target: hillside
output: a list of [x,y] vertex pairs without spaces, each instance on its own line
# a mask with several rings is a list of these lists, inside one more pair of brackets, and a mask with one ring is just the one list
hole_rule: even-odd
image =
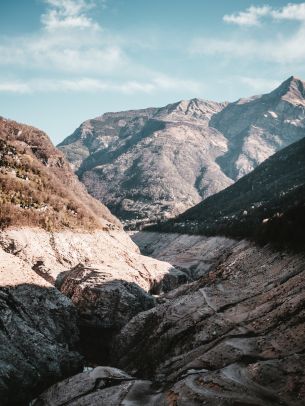
[[154,230],[171,231],[210,235],[224,235],[234,237],[249,237],[263,243],[270,241],[278,243],[288,243],[292,246],[305,248],[304,228],[305,224],[305,137],[303,139],[278,152],[257,167],[254,171],[242,178],[233,185],[215,195],[210,197],[171,221],[150,227]]
[[114,113],[106,113],[99,117],[85,122],[70,136],[63,141],[59,146],[90,193],[109,207],[113,213],[121,219],[127,228],[136,228],[144,224],[176,216],[208,197],[224,189],[249,172],[270,156],[279,150],[304,137],[305,113],[304,82],[294,77],[290,77],[271,93],[246,99],[241,99],[233,103],[218,103],[199,99],[185,100],[159,108],[153,108]]
[[8,120],[0,117],[0,181],[1,185],[0,198],[0,225],[2,229],[8,226],[38,226],[49,230],[72,229],[89,230],[113,227],[118,227],[120,222],[111,215],[108,209],[89,195],[73,173],[61,152],[54,147],[46,134],[35,128]]

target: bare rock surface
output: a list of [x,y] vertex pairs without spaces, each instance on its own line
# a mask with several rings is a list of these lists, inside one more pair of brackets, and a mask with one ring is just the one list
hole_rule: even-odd
[[227,187],[243,176],[247,174],[274,153],[290,144],[299,140],[304,136],[305,114],[304,81],[291,76],[271,93],[246,99],[241,99],[233,103],[218,103],[199,99],[185,100],[163,107],[104,114],[99,117],[86,121],[70,136],[65,139],[59,146],[90,193],[103,202],[130,228],[178,215],[208,197]]
[[143,379],[151,379],[163,387],[170,405],[275,405],[304,405],[305,383],[304,367],[305,359],[304,287],[305,279],[304,256],[275,252],[266,247],[259,248],[249,242],[242,241],[231,248],[231,253],[216,268],[197,281],[170,292],[162,298],[159,305],[134,317],[122,330],[115,343],[115,365]]
[[6,253],[0,249],[0,387],[0,405],[25,405],[27,401],[53,383],[80,371],[84,360],[75,350],[79,337],[77,325],[77,312],[71,301],[50,284],[40,277],[25,263],[13,255]]
[[61,406],[65,405],[84,406],[104,405],[111,406],[125,405],[126,406],[140,406],[144,405],[159,406],[166,406],[164,395],[153,388],[152,382],[145,380],[140,380],[133,377],[118,369],[109,367],[97,367],[90,371],[84,372],[66,380],[54,385],[32,402],[32,406]]
[[29,228],[17,229],[10,228],[3,231],[0,236],[0,246],[8,253],[15,255],[40,276],[54,285],[63,293],[72,300],[78,312],[81,333],[82,351],[93,362],[105,363],[109,353],[108,349],[113,336],[134,316],[139,312],[152,308],[156,302],[151,294],[156,294],[173,289],[190,279],[184,272],[174,268],[171,264],[141,255],[138,248],[123,230],[98,231],[90,233],[73,232],[67,230],[59,232],[49,232],[45,230]]
[[214,269],[218,265],[225,260],[226,256],[230,254],[234,246],[239,243],[235,240],[223,237],[208,237],[200,235],[193,235],[169,233],[165,233],[142,231],[137,232],[130,232],[131,239],[137,244],[144,255],[148,255],[154,258],[171,263],[176,268],[186,273],[191,279],[195,280]]
[[[121,370],[111,367],[99,367],[75,376],[53,386],[43,393],[32,403],[36,406],[51,405],[138,405],[197,406],[201,405],[222,406],[234,405],[269,406],[304,406],[305,384],[305,356],[304,289],[305,279],[304,256],[274,251],[267,247],[261,249],[248,241],[234,242],[224,248],[226,255],[197,281],[182,286],[160,297],[157,306],[135,316],[121,331],[114,341],[110,362]],[[187,252],[190,241],[200,243],[187,236],[180,236],[180,250],[184,241]],[[161,251],[162,236],[155,236],[155,254]],[[169,234],[171,245],[178,237]],[[201,244],[208,244],[203,237]]]

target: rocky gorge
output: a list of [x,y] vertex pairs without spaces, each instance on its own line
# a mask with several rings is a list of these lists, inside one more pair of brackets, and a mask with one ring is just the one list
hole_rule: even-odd
[[[119,220],[100,202],[90,196],[70,167],[61,151],[57,150],[43,131],[6,119],[0,118],[0,174],[1,186],[0,227],[0,405],[41,406],[87,405],[172,406],[204,405],[301,406],[305,404],[305,293],[305,259],[302,245],[294,246],[284,244],[291,238],[285,232],[283,244],[277,246],[267,232],[263,243],[255,240],[252,229],[245,235],[235,232],[232,227],[212,235],[197,232],[188,221],[191,212],[191,221],[214,223],[214,210],[223,224],[228,220],[227,211],[240,214],[234,221],[245,224],[253,218],[262,226],[298,229],[297,239],[303,239],[302,226],[304,174],[303,139],[303,81],[291,78],[270,94],[229,104],[211,103],[195,100],[168,106],[162,109],[128,112],[128,120],[119,113],[112,113],[82,127],[81,141],[90,149],[93,143],[114,143],[108,151],[85,152],[76,133],[70,140],[76,149],[64,153],[76,157],[79,178],[88,186],[81,170],[84,159],[93,171],[100,165],[111,185],[121,169],[114,170],[117,158],[122,165],[130,161],[136,167],[142,159],[160,165],[159,159],[149,161],[152,136],[164,149],[165,127],[178,141],[182,133],[189,135],[188,150],[177,152],[170,171],[164,166],[164,173],[172,184],[180,184],[175,172],[182,162],[181,173],[186,174],[190,155],[196,157],[195,166],[203,176],[199,182],[202,194],[189,201],[199,204],[171,221],[158,224],[155,230],[136,230],[127,234]],[[267,223],[263,215],[248,216],[257,196],[256,185],[261,185],[265,208],[273,210]],[[150,202],[146,216],[164,216],[163,206],[156,201]],[[178,214],[189,206],[174,198],[169,211]],[[204,135],[208,143],[202,147],[208,154],[195,153]],[[160,197],[164,193],[162,180],[153,178],[154,187],[160,188]],[[127,161],[120,154],[127,145],[132,146]],[[180,196],[190,197],[194,191],[183,188]],[[257,143],[265,146],[255,159]],[[259,162],[277,150],[282,150],[263,163]],[[256,167],[255,171],[244,177],[244,173]],[[156,150],[157,156],[164,158],[164,153]],[[187,182],[195,176],[191,170]],[[186,122],[181,123],[181,115],[185,115]],[[139,204],[147,204],[146,196]],[[117,197],[122,185],[118,182]],[[240,190],[246,191],[239,200]],[[140,153],[136,158],[133,147]],[[213,195],[200,203],[201,198]],[[239,145],[241,134],[244,144]]]

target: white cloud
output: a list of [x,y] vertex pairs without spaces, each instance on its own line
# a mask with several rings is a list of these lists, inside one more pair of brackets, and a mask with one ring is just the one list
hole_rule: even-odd
[[75,29],[73,28],[82,29],[88,29],[88,28],[96,30],[100,29],[100,26],[89,17],[85,14],[96,5],[94,3],[83,0],[45,0],[45,2],[49,7],[46,13],[42,15],[41,20],[42,24],[46,29],[51,31],[61,29]]
[[300,4],[293,3],[289,3],[281,9],[277,9],[273,10],[271,14],[274,19],[282,19],[300,21],[304,21],[305,23],[305,3],[298,3]]
[[267,17],[277,20],[286,20],[305,21],[305,3],[288,3],[287,5],[281,8],[273,8],[269,6],[252,6],[244,11],[242,11],[228,15],[224,15],[223,20],[228,23],[236,24],[242,26],[255,26],[259,25],[262,18]]
[[[120,46],[110,35],[104,32],[98,24],[88,17],[86,13],[93,8],[95,4],[86,0],[44,0],[48,7],[47,11],[42,17],[42,30],[30,36],[3,38],[0,43],[0,65],[10,65],[31,70],[35,69],[68,73],[91,74],[101,74],[114,73],[124,69],[129,62],[127,57]],[[105,2],[99,3],[103,6]]]
[[243,62],[244,60],[256,62],[260,60],[281,65],[293,65],[305,63],[305,3],[295,4],[290,3],[283,7],[276,9],[268,6],[260,7],[251,7],[244,12],[229,16],[223,17],[227,22],[231,22],[240,25],[257,25],[262,17],[269,16],[270,22],[281,20],[294,20],[296,23],[295,28],[290,28],[290,31],[285,33],[279,25],[275,23],[275,33],[267,35],[258,40],[255,33],[247,32],[246,36],[244,32],[234,33],[234,36],[224,38],[209,38],[207,37],[194,39],[190,47],[190,54],[213,55],[217,55],[221,56],[223,60],[235,58],[242,58]]
[[305,60],[305,49],[304,45],[305,41],[305,26],[302,25],[298,30],[289,36],[282,36],[278,35],[274,37],[270,37],[260,41],[254,38],[229,38],[225,40],[221,39],[207,38],[199,38],[194,40],[189,51],[193,54],[208,55],[220,55],[224,58],[244,58],[256,61],[261,60],[285,65],[290,64],[303,63]]
[[[0,66],[18,67],[18,70],[23,69],[30,79],[23,81],[17,81],[0,82],[0,92],[23,93],[46,92],[106,92],[110,91],[123,94],[146,93],[168,90],[177,90],[200,91],[200,84],[190,80],[183,80],[161,74],[143,66],[133,59],[129,58],[123,47],[127,45],[119,39],[113,37],[86,15],[96,4],[89,0],[44,0],[48,7],[42,18],[42,27],[41,31],[30,36],[16,37],[8,39],[3,38],[0,44]],[[96,0],[98,5],[105,9],[106,0]]]
[[29,93],[30,91],[30,86],[29,88],[28,84],[19,82],[13,82],[9,81],[11,82],[0,82],[0,94],[1,92],[10,93]]
[[242,26],[252,26],[259,25],[260,21],[260,18],[269,14],[270,14],[271,9],[269,6],[265,6],[259,7],[251,6],[245,11],[243,11],[229,15],[224,15],[223,20],[228,23],[231,23],[236,24]]

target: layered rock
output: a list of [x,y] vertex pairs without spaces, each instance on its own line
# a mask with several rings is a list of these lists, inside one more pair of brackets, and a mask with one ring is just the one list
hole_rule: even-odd
[[142,253],[156,259],[170,263],[177,269],[181,270],[192,280],[196,280],[207,273],[215,269],[230,253],[233,247],[237,245],[239,241],[223,237],[209,237],[198,235],[193,235],[169,233],[163,233],[143,231],[137,232],[130,232],[130,236],[139,247]]
[[275,252],[267,248],[261,249],[248,242],[241,242],[232,249],[229,256],[214,270],[199,280],[167,294],[160,305],[133,318],[123,329],[116,341],[116,365],[138,376],[156,381],[164,390],[169,404],[212,405],[243,404],[260,405],[302,405],[305,391],[304,362],[304,336],[305,332],[304,315],[304,286],[305,280],[303,256]]
[[[54,385],[37,398],[35,405],[59,405],[66,404],[85,405],[124,404],[153,406],[158,405],[244,405],[276,406],[281,405],[302,406],[305,392],[304,321],[304,286],[305,280],[303,256],[276,252],[267,247],[259,248],[249,242],[242,241],[223,247],[224,254],[218,265],[214,264],[200,280],[180,287],[160,297],[157,306],[134,317],[122,330],[115,340],[110,362],[126,372],[107,367],[99,367]],[[187,251],[191,246],[187,241],[187,236],[172,236],[173,241],[178,238],[181,252],[184,243]],[[207,240],[200,238],[207,249]],[[172,256],[179,260],[179,252]],[[162,240],[159,236],[159,250]]]
[[304,137],[305,112],[304,82],[296,78],[292,77],[271,93],[246,99],[241,99],[233,103],[218,103],[196,99],[180,102],[163,107],[114,113],[106,113],[99,117],[85,122],[70,136],[63,141],[59,146],[90,193],[103,202],[130,228],[177,215],[208,197],[220,191],[251,171],[275,152]]
[[156,390],[151,381],[137,379],[116,368],[104,367],[98,367],[92,370],[82,373],[55,385],[42,394],[33,402],[33,406],[42,406],[46,405],[59,406],[65,404],[70,404],[75,406],[112,405],[135,405],[133,406],[147,405],[166,406],[164,395]]
[[82,369],[83,359],[76,350],[79,338],[76,309],[71,301],[27,266],[24,262],[12,255],[4,252],[0,249],[0,368],[0,393],[1,405],[23,405],[45,388],[55,382],[78,372]]

